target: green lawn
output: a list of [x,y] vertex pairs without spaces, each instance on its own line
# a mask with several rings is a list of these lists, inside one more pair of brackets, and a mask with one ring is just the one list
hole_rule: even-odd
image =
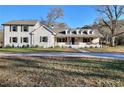
[[84,50],[95,52],[113,52],[124,53],[124,46],[114,46],[116,47],[103,46],[103,48],[81,48]]
[[0,48],[0,52],[77,52],[77,50],[70,48]]
[[91,86],[100,87],[104,86],[113,87],[115,86],[120,87],[124,87],[124,61],[99,59],[79,58],[72,58],[54,57],[50,58],[46,57],[4,57],[0,58],[0,86],[49,86],[56,87],[77,86],[81,86],[79,87],[88,86],[88,87]]

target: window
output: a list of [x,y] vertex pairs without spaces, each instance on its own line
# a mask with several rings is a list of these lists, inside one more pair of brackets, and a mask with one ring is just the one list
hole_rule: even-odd
[[24,32],[28,32],[28,26],[23,26],[23,30]]
[[17,30],[17,26],[12,26],[12,31],[16,32]]
[[87,42],[87,38],[83,38],[83,42]]
[[70,31],[67,31],[68,34],[70,34]]
[[48,38],[47,37],[43,37],[43,40],[41,41],[46,42],[48,41]]
[[17,43],[17,37],[13,37],[12,40],[12,42]]
[[23,40],[24,43],[28,43],[28,37],[24,37]]
[[48,37],[45,36],[43,37],[40,36],[40,42],[48,42]]
[[79,31],[79,34],[81,34],[81,31]]
[[76,31],[71,32],[74,34],[76,34]]
[[89,31],[89,34],[93,34],[93,32],[91,31]]
[[67,38],[57,38],[57,42],[67,42]]
[[87,34],[87,31],[83,31],[83,34]]
[[57,42],[61,42],[61,38],[57,38]]
[[90,42],[94,39],[91,37],[89,38],[83,38],[83,42],[86,42],[84,43],[89,42]]

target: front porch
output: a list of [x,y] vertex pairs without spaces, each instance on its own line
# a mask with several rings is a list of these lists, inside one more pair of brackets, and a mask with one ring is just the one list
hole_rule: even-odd
[[100,44],[100,38],[97,38],[93,37],[95,38],[91,37],[60,37],[62,38],[58,37],[55,37],[55,46],[64,47],[77,48],[91,48],[89,47],[99,48],[103,46],[101,45]]

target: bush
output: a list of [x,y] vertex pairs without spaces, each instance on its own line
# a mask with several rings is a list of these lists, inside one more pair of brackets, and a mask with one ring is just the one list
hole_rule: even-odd
[[55,45],[55,48],[59,48],[61,47],[57,45],[56,47]]
[[37,48],[40,46],[38,45],[33,46],[36,48]]
[[12,45],[12,48],[14,48],[14,45]]
[[95,48],[98,48],[96,45]]
[[116,37],[116,45],[124,45],[124,35],[119,35],[121,36]]
[[48,48],[55,48],[52,46],[50,47]]
[[93,46],[90,46],[90,48],[93,48]]
[[72,48],[70,45],[69,48]]
[[5,48],[11,48],[12,46],[11,47],[9,44],[5,46],[7,47]]
[[29,44],[28,45],[27,43],[26,48],[29,48]]
[[22,48],[25,48],[25,45],[22,45]]

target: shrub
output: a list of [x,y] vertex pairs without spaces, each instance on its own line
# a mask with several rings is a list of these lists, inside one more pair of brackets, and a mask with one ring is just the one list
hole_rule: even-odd
[[55,48],[52,46],[50,47],[48,48]]
[[55,48],[59,48],[61,47],[57,45],[56,47],[55,45]]
[[70,45],[69,48],[72,48]]
[[90,48],[93,48],[93,46],[90,46]]
[[12,46],[11,47],[9,44],[5,46],[7,47],[5,48],[11,48]]
[[40,46],[38,45],[33,46],[36,48],[37,48]]
[[12,45],[12,48],[14,48],[14,45]]
[[22,45],[22,48],[25,48],[25,45]]
[[96,45],[95,48],[98,48]]
[[29,44],[28,45],[27,43],[26,48],[29,48]]

